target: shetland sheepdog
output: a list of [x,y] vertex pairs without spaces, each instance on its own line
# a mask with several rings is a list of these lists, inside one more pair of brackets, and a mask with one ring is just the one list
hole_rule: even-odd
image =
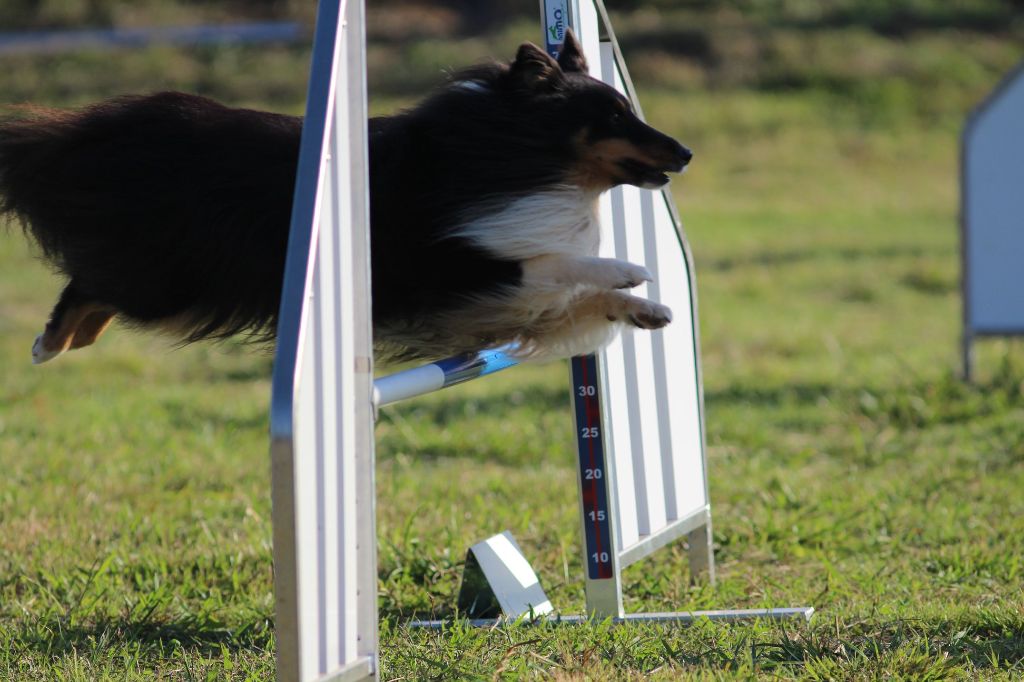
[[[514,342],[523,356],[554,357],[592,351],[612,336],[619,324],[654,330],[668,324],[672,313],[663,305],[626,293],[651,277],[643,266],[598,256],[597,196],[620,183],[657,189],[691,160],[691,151],[637,118],[628,99],[589,75],[580,44],[570,34],[557,62],[534,44],[522,44],[513,61],[470,67],[409,111],[369,120],[372,306],[375,347],[378,359],[435,358]],[[43,255],[68,280],[31,352],[35,364],[93,343],[116,316],[130,325],[168,330],[184,343],[243,334],[257,340],[272,341],[276,328],[302,124],[299,117],[227,107],[200,96],[168,92],[117,98],[75,111],[29,109],[29,115],[0,124],[0,210],[18,218]]]

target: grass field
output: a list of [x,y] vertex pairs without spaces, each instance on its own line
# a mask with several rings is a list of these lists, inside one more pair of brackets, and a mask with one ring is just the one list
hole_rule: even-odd
[[[950,4],[920,0],[894,19],[884,3],[842,1],[834,17],[803,12],[815,3],[692,3],[700,9],[622,14],[617,22],[649,119],[697,150],[692,170],[673,186],[697,262],[718,584],[690,583],[682,548],[666,549],[626,571],[627,609],[655,611],[811,604],[818,610],[811,624],[671,627],[599,625],[553,629],[410,631],[409,618],[452,614],[466,546],[506,527],[516,535],[557,608],[572,614],[583,605],[565,366],[528,367],[385,410],[378,427],[379,570],[383,679],[554,677],[558,679],[744,679],[759,675],[787,679],[1018,679],[1024,675],[1024,353],[1019,342],[987,341],[981,348],[977,385],[958,381],[957,136],[965,113],[1024,53],[1024,20],[1017,4],[979,1]],[[39,368],[29,365],[29,349],[60,286],[13,229],[0,242],[0,680],[268,679],[273,672],[273,614],[267,421],[271,356],[239,343],[174,350],[160,338],[114,329],[94,347]],[[0,99],[77,104],[113,92],[175,87],[214,94],[230,101],[300,111],[307,51],[278,48],[175,50],[8,59],[0,75]],[[484,54],[509,55],[517,41],[536,37],[534,23],[519,21],[485,38],[417,34],[404,43],[378,39],[370,49],[375,110],[390,111],[436,80],[440,69]]]

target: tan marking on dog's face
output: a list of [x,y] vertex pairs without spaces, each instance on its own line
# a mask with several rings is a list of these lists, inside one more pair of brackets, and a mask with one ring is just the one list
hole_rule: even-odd
[[578,159],[575,170],[569,175],[569,181],[586,190],[604,191],[629,180],[625,171],[619,164],[624,161],[635,161],[649,166],[660,167],[666,162],[665,154],[635,144],[626,138],[617,137],[588,142],[589,130],[584,129],[574,139]]

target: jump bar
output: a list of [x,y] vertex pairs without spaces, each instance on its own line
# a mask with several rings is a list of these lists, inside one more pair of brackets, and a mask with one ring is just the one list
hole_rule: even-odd
[[374,383],[373,399],[375,406],[379,407],[432,392],[503,370],[518,364],[519,360],[511,355],[514,350],[514,346],[505,346],[467,355],[457,356],[376,379]]
[[[802,618],[809,622],[815,610],[814,607],[720,610],[666,613],[637,613],[611,619],[614,624],[645,622],[675,623],[687,625],[702,619],[730,623],[757,620],[769,620],[778,621]],[[592,619],[586,616],[552,616],[535,619],[518,621],[505,618],[489,619],[471,619],[464,621],[474,627],[496,627],[518,623],[524,625],[576,625],[592,621],[601,623],[600,619]],[[450,620],[420,620],[410,622],[409,627],[438,629],[455,621]]]

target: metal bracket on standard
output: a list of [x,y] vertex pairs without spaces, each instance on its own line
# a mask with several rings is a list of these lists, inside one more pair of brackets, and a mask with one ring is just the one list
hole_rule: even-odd
[[[504,531],[470,547],[467,553],[462,583],[457,604],[460,615],[471,620],[503,621],[512,622],[522,618],[530,619],[551,614],[553,608],[534,570],[510,532]],[[439,627],[445,621],[415,621],[409,624],[413,627]]]
[[[534,570],[509,531],[505,531],[472,546],[467,552],[463,580],[457,602],[459,615],[470,625],[476,627],[488,627],[520,621],[524,624],[578,624],[594,620],[587,616],[568,616],[552,614],[554,610]],[[730,622],[756,620],[778,620],[802,618],[809,621],[814,611],[813,607],[767,608],[757,609],[628,614],[611,620],[615,623],[640,622],[658,622],[688,624],[700,619]],[[418,620],[410,623],[411,627],[439,628],[452,620]]]

